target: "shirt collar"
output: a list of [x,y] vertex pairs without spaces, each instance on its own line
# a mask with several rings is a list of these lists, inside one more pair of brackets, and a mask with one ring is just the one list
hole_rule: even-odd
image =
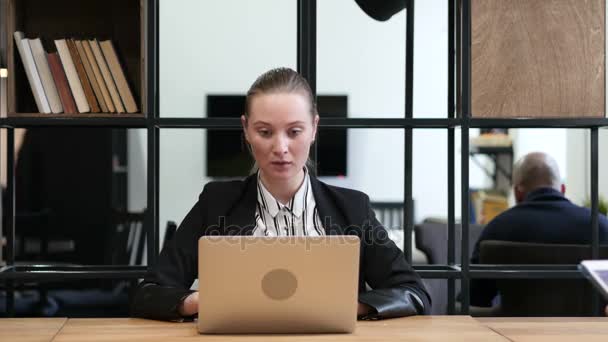
[[261,208],[265,208],[274,219],[281,209],[285,208],[298,218],[302,216],[305,204],[311,193],[310,179],[309,174],[306,168],[304,168],[304,180],[292,199],[285,205],[281,204],[266,188],[261,181],[259,170],[257,175],[258,185],[258,202]]
[[526,196],[524,202],[535,201],[558,200],[566,200],[565,196],[559,191],[555,189],[547,187],[542,187],[529,192]]

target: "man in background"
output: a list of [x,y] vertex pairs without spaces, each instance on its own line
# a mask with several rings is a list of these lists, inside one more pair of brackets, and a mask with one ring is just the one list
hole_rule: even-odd
[[[561,181],[560,173],[556,161],[547,154],[540,152],[534,152],[524,156],[514,165],[513,174],[513,189],[517,205],[502,213],[489,222],[481,234],[475,246],[471,260],[471,264],[479,264],[479,252],[480,243],[485,240],[493,240],[536,243],[575,244],[589,244],[591,240],[591,211],[587,208],[575,205],[564,196],[565,186]],[[482,279],[472,279],[471,284],[471,305],[486,307],[492,306],[497,290],[494,280]],[[600,243],[608,243],[608,219],[603,215],[599,215]]]

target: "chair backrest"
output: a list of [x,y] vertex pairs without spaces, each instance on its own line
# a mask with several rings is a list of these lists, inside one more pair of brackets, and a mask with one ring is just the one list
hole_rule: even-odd
[[146,240],[146,236],[143,224],[145,217],[145,211],[140,212],[115,212],[113,215],[113,226],[112,237],[110,241],[112,247],[110,257],[109,263],[113,265],[142,265],[144,255]]
[[[415,226],[415,235],[416,247],[427,255],[430,264],[447,264],[448,258],[448,224],[441,222],[426,221]],[[431,296],[432,300],[431,314],[436,315],[443,315],[447,313],[448,300],[447,279],[424,279],[425,284]],[[469,258],[472,253],[474,245],[483,230],[483,226],[474,224],[469,224]],[[462,233],[460,224],[455,224],[455,243],[456,263],[460,263],[461,257],[461,239]],[[459,293],[459,283],[456,283],[456,292]]]
[[[425,253],[429,260],[429,264],[447,264],[448,258],[448,227],[447,223],[425,221],[415,226],[415,233],[416,247]],[[469,224],[469,258],[471,257],[474,246],[483,230],[484,226],[476,224]],[[460,224],[455,224],[454,230],[455,236],[455,259],[456,263],[460,263],[461,259],[461,252],[462,229]]]
[[22,211],[16,212],[15,217],[16,236],[17,240],[16,249],[16,258],[23,259],[30,261],[39,261],[48,262],[49,240],[56,237],[52,229],[48,229],[51,214],[49,208],[38,211]]
[[[586,316],[593,315],[591,304],[591,297],[594,291],[588,281],[584,279],[497,279],[496,284],[501,297],[501,315],[510,316]],[[562,264],[574,265],[583,260],[591,258],[590,245],[554,244],[545,244],[488,240],[481,243],[480,248],[480,263],[487,264],[506,264],[539,265]],[[608,246],[601,246],[599,255],[603,258],[608,258]]]
[[372,209],[375,213],[378,220],[387,230],[403,229],[403,220],[404,206],[402,202],[372,202],[371,205]]

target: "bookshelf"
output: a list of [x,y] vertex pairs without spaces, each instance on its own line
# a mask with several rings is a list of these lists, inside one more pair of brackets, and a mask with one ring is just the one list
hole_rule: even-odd
[[[40,1],[36,0],[5,0],[5,23],[4,40],[7,46],[8,90],[8,118],[72,119],[83,118],[111,119],[134,118],[144,118],[147,111],[147,91],[146,26],[147,0],[91,0],[87,1],[67,0]],[[39,114],[13,35],[14,31],[22,31],[27,38],[41,37],[44,48],[48,52],[57,51],[53,40],[63,38],[109,40],[113,42],[121,65],[140,113],[128,114],[107,113],[51,114]]]

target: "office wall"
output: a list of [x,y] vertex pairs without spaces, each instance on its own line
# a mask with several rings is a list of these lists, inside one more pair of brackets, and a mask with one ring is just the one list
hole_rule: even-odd
[[[162,117],[204,117],[205,95],[211,93],[244,93],[259,73],[276,66],[296,67],[296,0],[225,0],[221,1],[161,0],[160,5],[160,108]],[[387,22],[377,22],[366,16],[352,0],[318,1],[317,87],[320,94],[346,94],[349,98],[349,117],[403,117],[405,102],[405,13],[401,12]],[[349,129],[348,134],[348,176],[343,178],[324,178],[327,182],[364,191],[375,201],[403,201],[404,134],[402,130]],[[428,0],[416,2],[414,111],[417,117],[445,117],[447,102],[447,2],[442,0]],[[161,238],[167,220],[181,221],[191,207],[206,182],[204,152],[205,130],[160,130],[160,212]],[[414,167],[413,172],[416,221],[431,216],[447,216],[447,131],[421,129],[414,132]],[[145,136],[134,130],[129,137],[130,175],[129,204],[134,209],[145,207]],[[490,181],[474,163],[470,163],[470,187],[485,187]],[[460,135],[456,133],[456,182],[458,195],[460,186]],[[530,150],[543,136],[533,134],[524,140],[526,144],[517,151]],[[460,196],[456,195],[456,214],[460,213]],[[470,130],[471,136],[477,135],[477,130]]]

